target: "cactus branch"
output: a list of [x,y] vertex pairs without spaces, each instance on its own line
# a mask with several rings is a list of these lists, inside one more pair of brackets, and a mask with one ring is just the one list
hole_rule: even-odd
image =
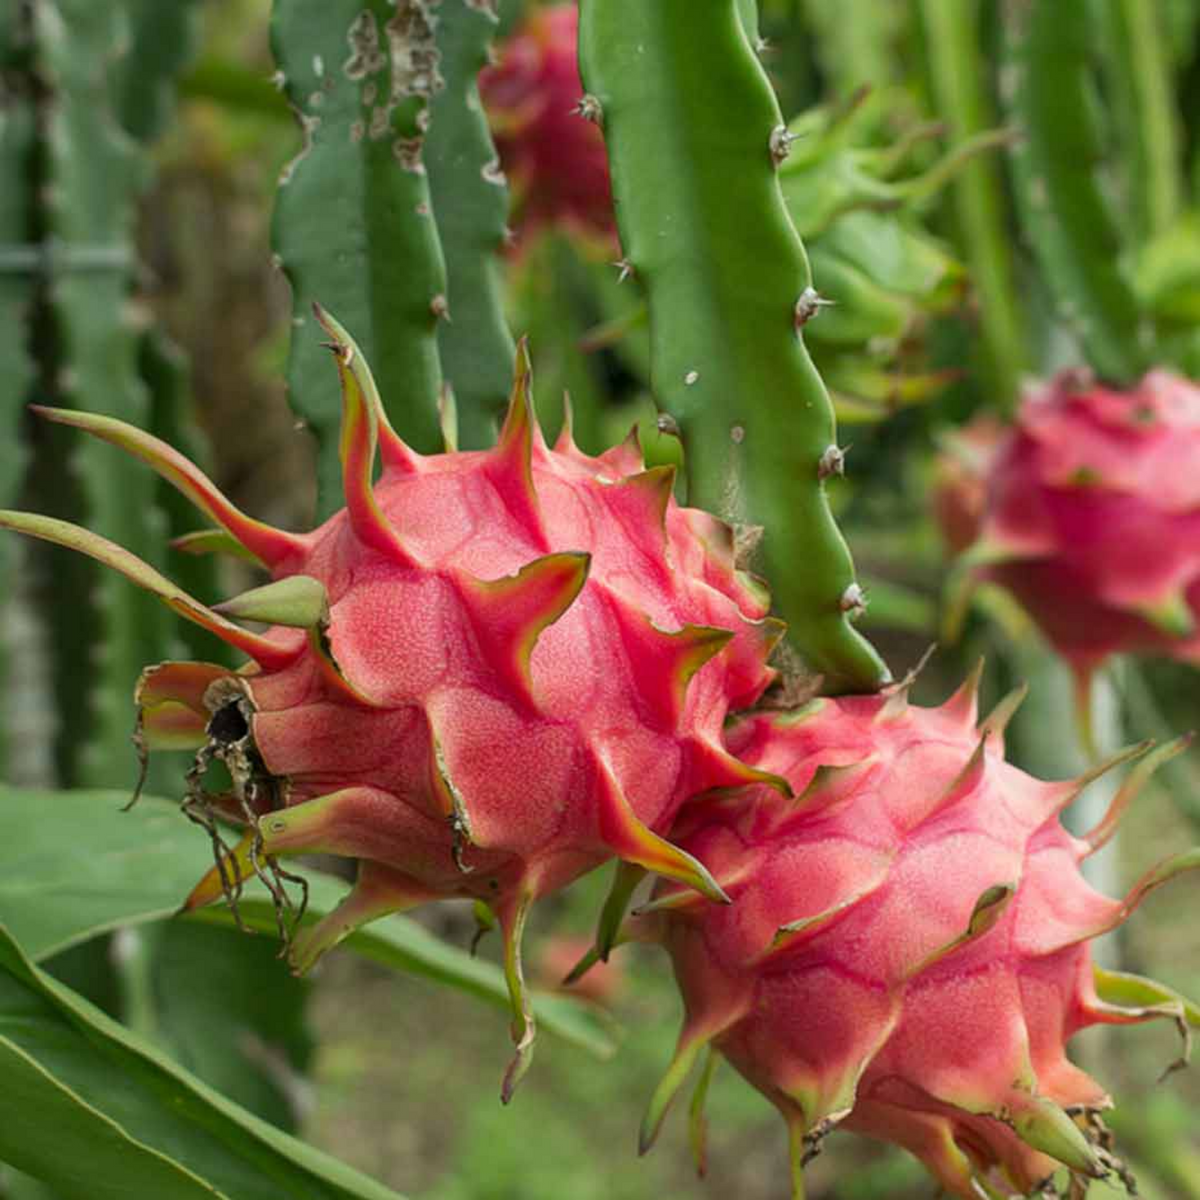
[[1022,0],[1006,6],[1005,98],[1020,138],[1013,151],[1015,190],[1024,225],[1061,315],[1076,332],[1089,364],[1110,383],[1127,385],[1139,378],[1146,365],[1147,333],[1132,290],[1120,263],[1122,244],[1117,221],[1095,175],[1101,153],[1091,62],[1093,25],[1087,0],[1058,0],[1054,3],[1027,3]]
[[698,6],[690,0],[582,0],[580,31],[581,72],[586,90],[601,102],[624,256],[647,293],[650,313],[652,382],[659,405],[680,422],[688,454],[691,499],[766,526],[766,556],[780,607],[809,666],[823,675],[829,690],[875,690],[888,676],[874,649],[854,629],[840,600],[855,581],[849,552],[833,521],[818,468],[823,454],[837,442],[830,400],[797,332],[796,304],[812,283],[807,258],[783,202],[771,149],[772,132],[785,123],[732,0],[713,0]]
[[476,76],[485,62],[497,20],[485,5],[453,0],[440,8],[437,35],[445,86],[431,104],[432,120],[426,144],[426,159],[437,227],[446,254],[448,319],[438,323],[438,341],[444,374],[453,391],[458,419],[459,444],[463,450],[490,446],[507,401],[515,347],[504,316],[499,257],[505,238],[509,196],[476,87]]
[[[1026,360],[1024,322],[1016,298],[1010,236],[1006,227],[1005,203],[997,165],[983,155],[967,163],[952,186],[955,215],[979,300],[979,315],[989,390],[999,405],[1010,410],[1016,404],[1021,370]],[[946,124],[955,142],[982,134],[995,124],[986,96],[983,58],[979,44],[978,5],[964,0],[921,0],[920,6],[933,100],[938,115]]]
[[422,155],[431,99],[443,84],[431,0],[410,0],[399,7],[387,0],[274,0],[271,39],[286,93],[304,129],[305,147],[281,180],[274,225],[275,248],[293,289],[293,335],[288,374],[292,404],[319,440],[319,505],[327,513],[340,502],[340,476],[336,450],[340,411],[336,390],[331,388],[310,306],[317,300],[351,327],[374,368],[393,423],[413,448],[428,453],[441,448],[438,402],[442,383],[436,333],[446,305],[445,272]]

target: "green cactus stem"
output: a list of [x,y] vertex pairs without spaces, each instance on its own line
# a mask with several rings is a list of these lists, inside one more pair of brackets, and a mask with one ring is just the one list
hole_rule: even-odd
[[[979,303],[979,316],[986,383],[994,403],[1010,411],[1017,402],[1021,371],[1027,365],[1025,323],[1016,299],[1011,241],[999,168],[987,158],[978,158],[966,165],[952,186],[954,212]],[[920,10],[934,108],[954,140],[976,136],[996,125],[986,93],[984,57],[980,48],[979,5],[968,0],[920,0]]]
[[1150,327],[1142,318],[1121,261],[1123,248],[1118,221],[1096,175],[1102,154],[1102,132],[1092,68],[1096,29],[1087,0],[1021,1],[1006,8],[1006,61],[1002,69],[1002,91],[1019,138],[1012,151],[1016,195],[1023,223],[1061,315],[1074,331],[1091,366],[1110,384],[1129,385],[1138,379],[1147,365]]
[[438,343],[445,380],[454,393],[460,448],[469,449],[491,446],[507,403],[515,348],[504,314],[499,255],[505,241],[508,194],[476,86],[477,73],[484,66],[498,19],[487,0],[447,0],[438,11],[437,40],[445,86],[433,100],[425,154],[437,227],[445,253],[449,318],[438,325]]
[[172,113],[178,77],[190,61],[198,39],[199,0],[172,0],[171,4],[156,0],[125,0],[129,26],[128,46],[119,71],[114,76],[116,111],[123,128],[140,142],[148,142],[161,133]]
[[681,425],[687,453],[691,500],[766,527],[765,556],[776,600],[806,661],[832,691],[875,690],[888,676],[883,661],[849,621],[863,606],[849,553],[829,510],[821,466],[837,443],[830,400],[797,331],[819,311],[804,250],[784,205],[776,173],[789,148],[783,118],[733,0],[657,0],[583,0],[580,6],[580,59],[584,86],[599,101],[612,172],[615,202],[625,259],[647,294],[650,312],[652,385],[659,405]]
[[291,404],[318,437],[318,504],[324,515],[341,503],[336,435],[340,420],[340,398],[328,386],[321,335],[311,316],[315,300],[337,313],[353,328],[374,368],[393,423],[413,448],[430,453],[442,446],[438,406],[442,383],[436,327],[449,311],[445,271],[422,154],[432,99],[443,85],[432,0],[410,0],[398,6],[388,0],[274,0],[271,29],[273,48],[284,88],[304,131],[306,144],[281,181],[274,222],[274,246],[293,290],[293,333],[288,370]]
[[[110,66],[121,61],[124,15],[120,7],[83,0],[31,6],[33,68],[44,92],[42,150],[34,186],[44,202],[37,229],[43,255],[44,302],[36,319],[35,350],[41,365],[39,395],[65,407],[114,414],[137,425],[148,422],[148,399],[138,371],[138,331],[130,300],[134,260],[132,232],[135,200],[145,173],[135,145],[119,130],[112,101]],[[43,594],[55,655],[54,673],[63,720],[56,756],[62,780],[127,785],[133,769],[129,699],[142,664],[165,649],[167,622],[157,605],[131,593],[111,574],[73,557],[57,556],[45,561]],[[128,471],[118,452],[106,445],[71,446],[54,435],[41,441],[32,483],[38,505],[86,523],[153,562],[162,560],[152,481]]]
[[1097,9],[1105,23],[1108,75],[1112,83],[1114,111],[1125,155],[1125,184],[1134,233],[1141,242],[1169,231],[1182,207],[1179,118],[1174,105],[1173,75],[1163,26],[1167,17],[1159,0],[1113,0]]
[[[23,412],[36,373],[29,349],[30,323],[35,300],[35,279],[19,250],[30,243],[34,221],[32,188],[15,186],[16,181],[30,178],[35,134],[35,111],[31,80],[22,44],[25,32],[16,5],[0,10],[0,178],[7,182],[0,190],[0,363],[5,364],[0,376],[0,505],[11,506],[17,499],[27,460],[19,438]],[[0,596],[10,596],[22,550],[11,544],[0,549]],[[7,729],[0,733],[0,770],[9,768],[8,739],[11,735]],[[8,674],[7,651],[0,649],[0,674]]]

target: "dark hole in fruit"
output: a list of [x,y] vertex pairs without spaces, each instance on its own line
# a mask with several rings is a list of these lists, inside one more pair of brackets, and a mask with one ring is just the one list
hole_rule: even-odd
[[216,711],[208,723],[208,733],[211,739],[222,744],[233,744],[242,740],[249,731],[249,725],[240,705],[237,701],[231,701]]

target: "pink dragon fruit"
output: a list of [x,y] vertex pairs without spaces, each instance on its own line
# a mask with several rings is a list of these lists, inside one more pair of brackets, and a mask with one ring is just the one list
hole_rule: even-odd
[[[254,660],[237,673],[206,663],[167,663],[147,669],[138,685],[139,737],[145,750],[197,750],[186,807],[219,841],[211,809],[249,826],[237,852],[223,851],[188,903],[213,901],[256,871],[281,898],[275,857],[318,850],[359,860],[358,883],[340,907],[294,939],[290,957],[300,970],[364,921],[443,896],[468,896],[491,907],[504,933],[518,1053],[504,1085],[506,1098],[527,1064],[532,1025],[522,981],[519,941],[530,903],[614,855],[725,899],[702,864],[660,837],[689,796],[769,776],[738,763],[722,746],[725,714],[753,704],[774,676],[766,660],[782,631],[759,584],[735,568],[730,529],[706,513],[674,503],[672,468],[644,469],[635,437],[593,459],[576,448],[568,430],[548,449],[533,416],[523,347],[507,419],[494,450],[418,457],[388,426],[366,363],[342,328],[318,311],[330,336],[343,388],[342,462],[347,507],[304,536],[272,529],[236,510],[198,469],[168,446],[118,421],[77,412],[43,410],[44,415],[107,439],[147,462],[195,502],[233,543],[268,567],[275,581],[210,610],[122,549],[71,525],[25,514],[0,514],[0,524],[81,550],[121,571]],[[200,790],[200,775],[214,756],[227,764],[235,787],[222,797]],[[265,633],[249,633],[228,618],[270,624]],[[372,484],[377,445],[383,456],[383,477]]]
[[[798,710],[747,716],[732,726],[727,744],[749,764],[785,776],[798,797],[790,802],[757,787],[690,805],[673,831],[682,846],[705,861],[734,903],[729,907],[694,902],[691,894],[668,883],[631,923],[626,935],[661,940],[671,955],[687,1013],[675,1058],[652,1102],[642,1131],[643,1150],[652,1142],[672,1097],[705,1047],[722,1054],[781,1110],[790,1131],[796,1196],[803,1195],[802,1166],[835,1124],[899,1144],[924,1161],[947,1192],[974,1200],[1029,1193],[1065,1164],[1076,1181],[1124,1169],[1111,1153],[1098,1113],[1110,1103],[1100,1087],[1065,1057],[1064,1042],[1082,1026],[1166,1017],[1200,1024],[1200,1011],[1158,984],[1093,966],[1088,940],[1122,923],[1147,892],[1183,869],[1200,866],[1200,850],[1167,861],[1146,874],[1123,901],[1108,900],[1085,883],[1078,864],[1108,840],[1127,804],[1156,765],[1183,748],[1184,738],[1140,759],[1098,827],[1080,839],[1064,830],[1057,815],[1102,768],[1081,780],[1044,784],[1003,761],[1003,726],[1021,697],[1016,693],[976,727],[975,678],[939,709],[909,707],[904,685],[883,696],[816,700]],[[703,1145],[703,1117],[697,1105],[696,1143]],[[1148,744],[1123,753],[1116,762],[1145,754]]]
[[601,132],[581,97],[583,91],[577,65],[578,14],[574,2],[536,10],[500,49],[499,64],[480,73],[480,89],[502,165],[512,187],[518,230],[525,238],[544,226],[563,226],[610,247],[616,235],[605,146]]
[[983,416],[943,437],[941,441],[942,452],[935,462],[932,495],[934,516],[950,554],[957,555],[968,549],[977,541],[987,504],[988,478],[1006,433],[1005,427],[993,417]]
[[1153,371],[1133,391],[1121,392],[1098,386],[1076,372],[1066,372],[1027,396],[1013,431],[998,450],[989,471],[987,503],[976,544],[962,559],[971,579],[996,581],[1016,596],[1075,671],[1083,692],[1093,671],[1112,653],[1149,652],[1200,664],[1200,386],[1164,371]]

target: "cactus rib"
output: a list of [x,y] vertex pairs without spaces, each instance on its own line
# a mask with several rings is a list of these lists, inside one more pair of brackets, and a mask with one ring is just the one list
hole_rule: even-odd
[[274,246],[293,290],[293,335],[288,369],[291,403],[319,439],[318,502],[324,514],[339,505],[340,489],[336,439],[341,411],[336,393],[329,388],[319,334],[310,315],[314,300],[335,312],[354,330],[372,364],[387,402],[394,425],[416,450],[431,452],[441,447],[438,401],[441,389],[436,327],[446,307],[445,270],[422,157],[431,99],[443,87],[432,0],[407,0],[399,6],[386,0],[274,0],[271,25],[272,45],[286,94],[303,127],[306,145],[280,182],[274,224]]

